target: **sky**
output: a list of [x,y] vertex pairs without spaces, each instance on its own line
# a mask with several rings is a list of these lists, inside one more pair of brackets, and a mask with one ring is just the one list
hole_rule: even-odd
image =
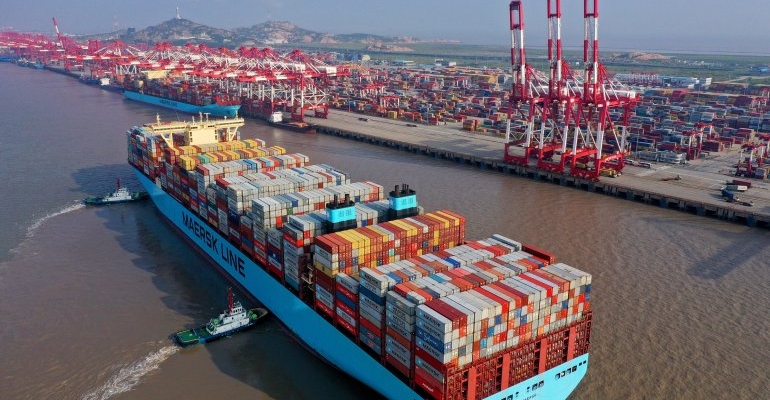
[[[320,32],[337,33],[368,33],[389,36],[410,36],[422,39],[450,39],[472,44],[510,45],[510,37],[507,0],[378,0],[335,0],[331,1],[285,0],[1,0],[0,5],[0,30],[32,31],[54,34],[52,17],[56,17],[61,31],[66,34],[84,34],[105,33],[121,28],[134,27],[138,30],[174,18],[178,6],[181,17],[213,27],[226,29],[250,26],[267,21],[289,21],[302,28]],[[602,0],[598,3],[600,51],[683,51],[770,55],[770,2],[763,0]],[[545,47],[547,33],[546,0],[522,0],[525,13],[525,43],[527,47]],[[566,49],[580,49],[583,37],[582,0],[562,0],[562,28],[563,44]]]

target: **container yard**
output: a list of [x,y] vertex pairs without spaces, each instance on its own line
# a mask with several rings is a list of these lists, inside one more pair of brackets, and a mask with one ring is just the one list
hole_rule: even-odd
[[[176,47],[167,44],[138,48],[119,43],[90,42],[88,46],[75,46],[68,40],[4,32],[3,42],[18,59],[39,61],[51,70],[113,82],[131,93],[139,88],[163,101],[205,105],[220,104],[239,108],[239,115],[272,121],[273,115],[281,115],[283,128],[314,133],[316,124],[329,122],[330,109],[354,113],[362,122],[373,116],[411,127],[448,127],[456,137],[479,137],[481,141],[505,138],[487,157],[543,174],[561,182],[572,182],[576,178],[605,182],[622,174],[627,165],[651,166],[655,163],[674,166],[697,165],[708,159],[726,161],[722,169],[737,177],[764,181],[770,171],[767,165],[770,119],[767,108],[768,86],[713,82],[707,79],[695,89],[687,79],[629,80],[629,74],[611,75],[601,63],[598,51],[598,1],[585,2],[583,21],[585,29],[582,69],[571,70],[558,41],[549,41],[549,70],[537,71],[528,61],[524,45],[524,12],[519,0],[510,3],[511,69],[469,68],[450,63],[419,65],[407,62],[375,67],[351,63],[335,63],[326,55],[305,54],[298,50],[282,53],[269,48],[212,49],[202,45],[194,47]],[[560,1],[549,2],[549,37],[560,37]],[[544,105],[556,102],[570,105],[551,111]],[[443,142],[428,153],[447,153]],[[694,88],[651,87],[680,83]],[[53,46],[63,47],[66,53],[45,51]],[[628,82],[645,83],[646,87],[630,86]],[[350,132],[353,127],[337,127]]]
[[591,274],[557,261],[554,254],[497,234],[481,240],[466,240],[466,217],[451,210],[427,212],[418,204],[417,192],[407,184],[397,185],[391,192],[373,181],[350,182],[350,175],[325,164],[311,165],[308,157],[258,140],[240,140],[237,130],[243,118],[167,123],[158,121],[127,131],[128,159],[159,210],[227,276],[264,305],[305,344],[324,359],[389,398],[476,399],[527,393],[535,398],[566,399],[587,371],[591,321]]
[[[353,114],[331,111],[329,119],[318,121],[318,132],[447,160],[461,164],[608,195],[658,206],[759,227],[768,227],[770,220],[770,184],[751,178],[752,188],[742,196],[754,205],[750,207],[727,202],[721,197],[720,189],[736,181],[731,161],[740,155],[733,152],[714,153],[695,162],[682,165],[652,162],[647,166],[639,162],[626,166],[622,174],[614,178],[605,178],[598,181],[571,176],[567,174],[544,171],[534,166],[513,165],[505,162],[498,150],[505,143],[505,139],[457,132],[449,127],[410,127],[405,124],[374,117],[365,122],[359,121]],[[671,179],[678,176],[682,179]]]

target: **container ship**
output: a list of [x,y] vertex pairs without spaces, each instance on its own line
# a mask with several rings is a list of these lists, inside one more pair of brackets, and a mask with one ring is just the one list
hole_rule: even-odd
[[210,119],[206,117],[186,122],[152,122],[127,130],[128,160],[157,208],[179,234],[208,259],[211,265],[273,313],[296,339],[322,359],[390,399],[549,399],[566,399],[587,373],[592,315],[590,307],[591,274],[557,261],[551,253],[497,234],[478,240],[465,240],[465,217],[451,210],[426,211],[417,202],[417,192],[405,183],[389,190],[371,181],[352,182],[349,174],[327,164],[310,164],[308,157],[256,139],[239,139],[243,118]]
[[[141,76],[133,79],[129,74],[123,84],[123,95],[128,99],[142,102],[194,115],[203,114],[219,117],[236,117],[241,106],[240,99],[219,91],[214,84],[190,83],[147,74],[157,71],[147,71]],[[165,74],[165,70],[160,72]]]

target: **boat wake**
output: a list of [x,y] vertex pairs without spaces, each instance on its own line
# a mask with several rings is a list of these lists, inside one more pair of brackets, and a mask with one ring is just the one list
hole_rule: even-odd
[[142,359],[122,367],[102,385],[96,389],[82,396],[81,400],[107,400],[119,394],[129,391],[139,383],[142,377],[154,370],[158,369],[161,363],[179,350],[178,346],[166,346],[157,351],[151,353]]
[[25,241],[33,238],[38,230],[44,223],[53,218],[61,215],[81,209],[86,206],[82,203],[78,202],[73,204],[68,205],[58,210],[48,213],[48,214],[37,219],[27,227],[24,237],[15,247],[9,250],[9,254],[17,255],[21,254]]
[[78,210],[85,207],[85,205],[79,202],[68,206],[54,212],[48,214],[40,218],[34,222],[27,228],[27,232],[26,234],[27,238],[31,238],[35,233],[40,226],[50,219],[70,212]]

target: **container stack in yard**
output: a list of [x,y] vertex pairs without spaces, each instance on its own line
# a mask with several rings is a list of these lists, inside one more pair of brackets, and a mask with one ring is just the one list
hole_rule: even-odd
[[[347,102],[356,93],[368,93],[368,96],[358,97],[354,100],[357,105],[350,110],[394,118],[399,119],[429,124],[462,123],[461,130],[501,136],[505,135],[508,115],[508,75],[500,70],[451,67],[405,67],[400,69],[370,68],[365,80],[355,74],[339,80],[330,87],[338,108],[345,109]],[[713,91],[697,91],[688,89],[662,88],[647,88],[629,121],[629,142],[633,152],[639,147],[645,150],[673,151],[690,160],[701,157],[702,152],[714,153],[733,149],[746,143],[762,143],[770,140],[770,112],[765,116],[767,89],[759,86],[749,88],[717,84],[712,84]],[[378,99],[390,96],[398,97],[398,107],[378,107]],[[381,85],[376,92],[360,89],[373,83]],[[665,157],[666,162],[681,162],[679,157],[674,155]],[[514,115],[513,125],[518,126],[519,119]],[[618,114],[610,116],[617,120],[622,116]],[[607,146],[616,145],[608,139]]]

